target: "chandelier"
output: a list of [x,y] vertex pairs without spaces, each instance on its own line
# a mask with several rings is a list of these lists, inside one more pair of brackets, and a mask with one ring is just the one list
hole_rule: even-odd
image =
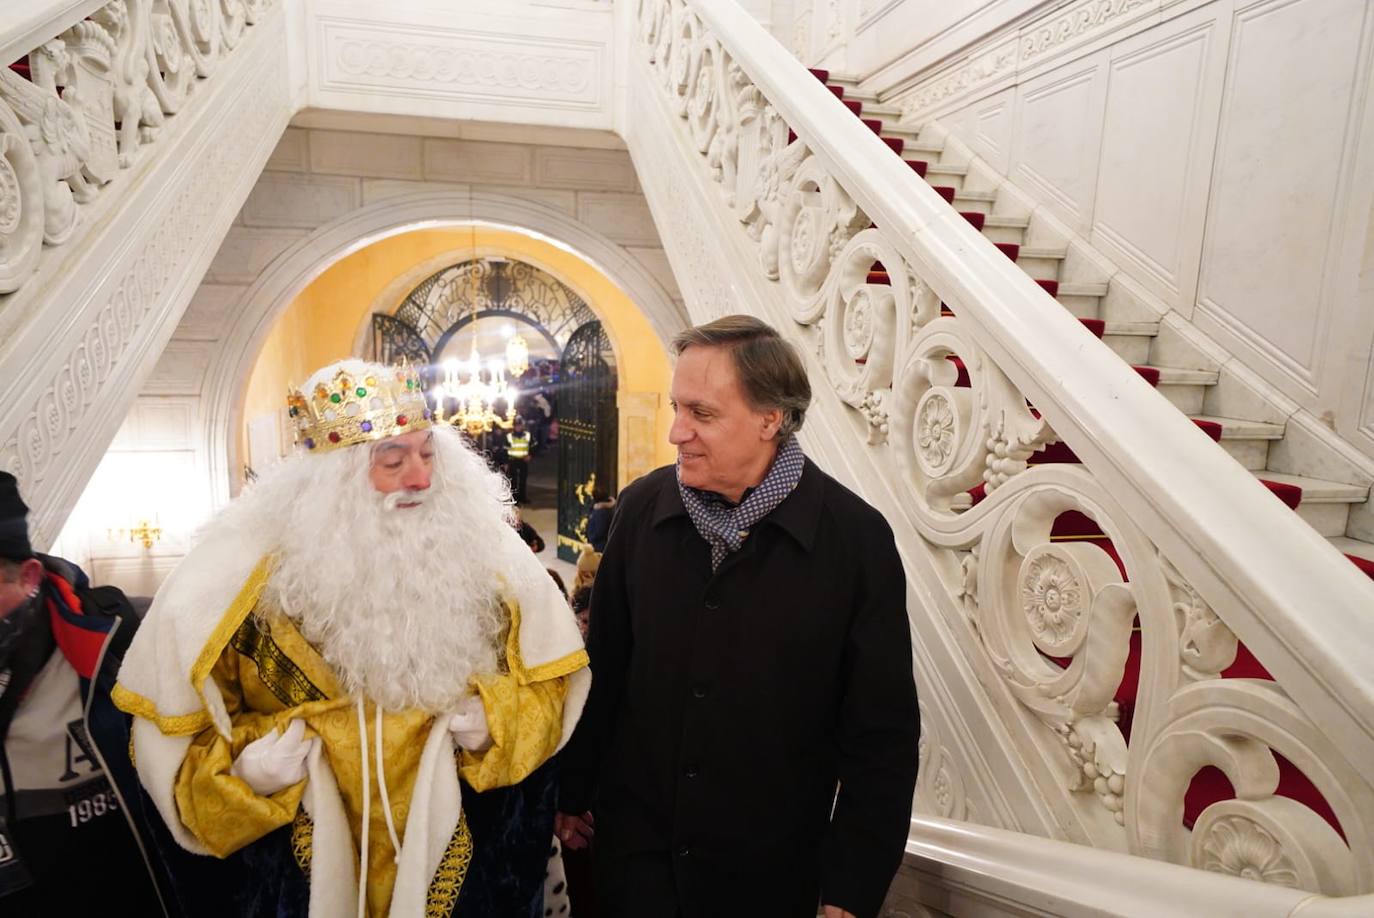
[[[442,364],[443,380],[433,392],[439,423],[447,422],[475,437],[496,427],[508,429],[513,425],[517,391],[508,385],[505,366],[500,359],[491,359],[483,366],[474,340],[468,360],[448,359]],[[456,404],[454,411],[445,418],[445,408],[450,403]]]

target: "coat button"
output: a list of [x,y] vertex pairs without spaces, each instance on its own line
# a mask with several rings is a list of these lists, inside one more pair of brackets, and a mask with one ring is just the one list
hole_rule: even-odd
[[718,600],[714,598],[708,598],[704,604],[705,608],[710,611],[714,611],[720,609],[720,604]]
[[682,844],[678,849],[678,855],[681,857],[686,857],[690,855],[691,851],[690,845]]
[[692,694],[695,699],[704,699],[708,694],[708,688],[703,684],[700,683],[692,687]]

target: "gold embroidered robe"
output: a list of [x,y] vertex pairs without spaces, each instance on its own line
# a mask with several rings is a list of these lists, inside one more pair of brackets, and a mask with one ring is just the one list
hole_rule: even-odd
[[[380,771],[374,753],[375,705],[364,701],[366,735],[360,738],[355,699],[345,696],[328,664],[288,619],[273,614],[246,617],[210,671],[232,721],[232,741],[226,741],[212,726],[200,731],[192,740],[175,782],[175,798],[183,824],[211,853],[223,857],[281,827],[292,824],[297,857],[307,869],[310,823],[300,807],[305,781],[264,798],[229,773],[233,761],[249,743],[297,718],[306,721],[307,735],[320,737],[349,819],[355,855],[362,836],[363,789],[361,755],[368,754],[370,778],[367,896],[369,916],[386,916],[396,876],[395,855],[383,810],[378,774],[384,774],[395,828],[403,834],[422,750],[435,718],[418,711],[383,713],[383,761]],[[474,687],[482,697],[492,737],[492,747],[479,754],[461,751],[459,772],[476,791],[518,783],[553,754],[561,737],[567,675],[533,682],[521,662],[518,643],[518,608],[514,608],[501,672],[476,676]],[[452,907],[471,855],[471,837],[462,821],[428,890],[429,913],[446,915]]]

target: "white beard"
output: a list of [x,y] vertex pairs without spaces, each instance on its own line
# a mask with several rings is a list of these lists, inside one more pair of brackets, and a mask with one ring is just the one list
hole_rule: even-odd
[[[221,518],[225,525],[250,526],[269,535],[278,557],[263,597],[265,608],[281,610],[320,652],[350,694],[360,694],[387,710],[419,709],[435,714],[448,711],[471,692],[472,675],[496,671],[500,649],[497,644],[507,617],[500,603],[503,570],[510,561],[502,552],[510,533],[508,485],[448,427],[434,432],[435,458],[430,490],[383,495],[374,490],[369,479],[371,448],[361,445],[288,459],[242,496]],[[419,506],[400,508],[394,504],[419,500]]]

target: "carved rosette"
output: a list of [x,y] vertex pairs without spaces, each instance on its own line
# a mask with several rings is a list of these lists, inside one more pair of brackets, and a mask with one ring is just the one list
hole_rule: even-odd
[[[1360,816],[1374,806],[1374,793],[1366,763],[1349,763],[1273,682],[1238,679],[1217,679],[1186,685],[1171,699],[1165,724],[1142,748],[1138,793],[1128,799],[1128,827],[1133,850],[1157,858],[1252,879],[1342,896],[1366,890],[1374,883],[1374,855],[1370,827]],[[1208,765],[1220,769],[1234,789],[1234,798],[1213,803],[1200,813],[1190,833],[1182,824],[1184,797],[1197,772]],[[1280,794],[1280,756],[1302,773],[1326,801],[1345,838],[1318,811]]]
[[[955,498],[981,482],[984,465],[985,444],[990,433],[991,419],[975,395],[983,379],[981,351],[963,340],[959,326],[951,319],[936,319],[923,329],[907,349],[906,358],[894,380],[893,437],[899,467],[910,488],[906,492],[909,506],[923,515],[953,512]],[[958,387],[959,368],[948,358],[962,353],[972,387]]]

